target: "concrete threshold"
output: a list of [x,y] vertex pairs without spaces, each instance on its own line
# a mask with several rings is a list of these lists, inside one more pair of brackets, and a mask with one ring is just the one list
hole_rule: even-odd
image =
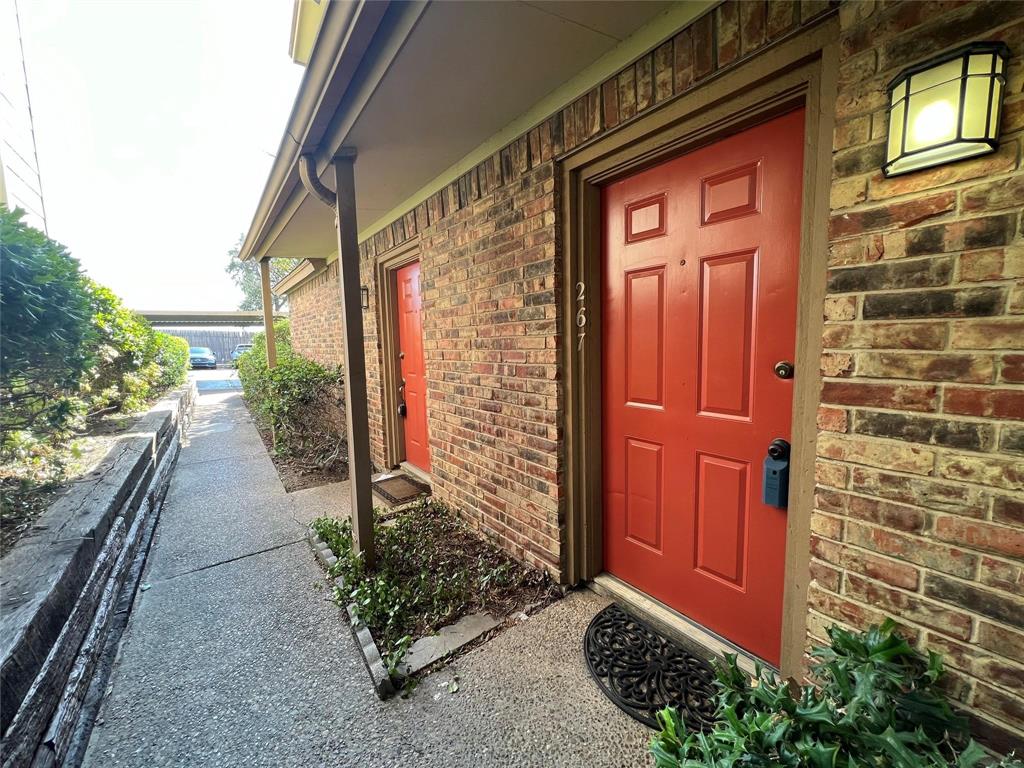
[[777,668],[695,622],[691,619],[609,573],[601,573],[586,585],[594,592],[617,602],[628,610],[687,647],[697,646],[707,652],[706,656],[723,658],[727,654],[736,654],[739,667],[754,676],[756,664],[778,675]]

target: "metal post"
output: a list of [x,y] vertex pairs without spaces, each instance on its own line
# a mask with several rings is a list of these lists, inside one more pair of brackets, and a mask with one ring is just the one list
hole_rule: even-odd
[[344,380],[348,450],[348,461],[354,550],[363,556],[366,567],[372,568],[375,561],[373,530],[373,505],[371,493],[371,472],[362,310],[360,296],[360,274],[353,167],[356,155],[354,150],[342,149],[333,159],[336,189],[339,278],[344,329]]

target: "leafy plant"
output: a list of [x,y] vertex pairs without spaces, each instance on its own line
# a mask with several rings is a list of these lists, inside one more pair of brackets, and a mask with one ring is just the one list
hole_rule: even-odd
[[23,212],[0,206],[0,320],[2,327],[0,346],[0,449],[8,459],[18,443],[24,443],[25,437],[16,433],[45,433],[60,439],[65,437],[84,411],[84,404],[78,397],[79,383],[93,361],[92,344],[95,332],[91,322],[90,298],[78,263],[64,247],[22,221]]
[[112,291],[88,279],[86,283],[91,303],[91,320],[94,327],[94,347],[95,363],[83,385],[92,412],[111,410],[136,411],[157,391],[181,384],[187,376],[189,358],[187,341],[154,330],[144,318],[126,307]]
[[[250,259],[243,262],[238,256],[245,236],[240,235],[234,247],[228,251],[228,264],[224,269],[243,294],[243,298],[237,309],[249,311],[257,311],[262,309],[262,287],[259,264],[256,260]],[[270,269],[272,286],[285,277],[298,263],[298,259],[272,259]],[[272,300],[275,311],[283,308],[287,303],[287,296],[272,294]]]
[[64,479],[66,464],[76,454],[71,439],[85,424],[87,416],[117,410],[132,411],[141,407],[157,392],[185,381],[188,364],[188,342],[156,331],[141,317],[123,306],[116,294],[84,277],[77,262],[63,246],[22,222],[22,212],[0,206],[0,413],[0,521],[4,528],[4,543],[12,541],[46,505],[45,495]]
[[324,470],[344,461],[346,454],[341,368],[330,370],[293,352],[290,341],[290,328],[287,320],[277,320],[274,325],[278,364],[272,369],[267,365],[265,333],[257,334],[253,340],[253,347],[239,358],[238,369],[245,397],[258,424],[271,431],[276,454],[294,459],[304,468]]
[[343,577],[344,590],[335,589],[335,599],[341,604],[354,603],[360,619],[368,625],[392,674],[415,638],[425,636],[471,612],[486,608],[500,613],[528,597],[531,603],[546,596],[551,585],[545,574],[518,563],[463,525],[444,504],[426,498],[386,518],[378,510],[375,520],[376,569],[367,570],[362,559],[353,552],[350,522],[323,517],[312,522],[313,529],[339,559],[331,575]]
[[[709,733],[689,731],[676,710],[668,708],[659,713],[661,731],[650,744],[658,768],[731,768],[735,766],[812,768],[971,768],[982,765],[987,756],[984,750],[968,738],[967,720],[953,711],[937,685],[942,675],[942,662],[938,654],[920,655],[896,632],[894,622],[889,620],[862,633],[853,633],[836,626],[829,628],[830,646],[812,649],[812,672],[820,686],[805,685],[797,691],[759,667],[753,680],[739,668],[733,655],[716,664],[717,724]],[[1010,760],[1002,765],[1024,768],[1020,761]]]

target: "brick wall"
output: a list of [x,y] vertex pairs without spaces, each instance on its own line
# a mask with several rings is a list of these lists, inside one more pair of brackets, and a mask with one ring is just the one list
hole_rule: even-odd
[[[830,621],[860,626],[894,615],[919,644],[943,653],[952,669],[951,694],[977,712],[979,733],[1004,746],[1024,735],[1024,493],[1024,242],[1020,233],[1024,178],[1020,162],[1024,109],[1024,22],[1020,4],[941,2],[904,3],[860,2],[841,6],[840,77],[834,138],[831,237],[822,366],[824,380],[819,420],[816,509],[813,518],[810,636],[819,639]],[[977,40],[1006,40],[1015,55],[1009,66],[1002,146],[996,155],[886,180],[881,174],[887,128],[885,84],[901,69],[944,50]]]
[[561,395],[558,385],[559,334],[556,324],[555,182],[552,162],[547,161],[424,231],[421,241],[424,347],[427,369],[432,474],[436,495],[447,501],[516,556],[557,573],[560,566]]
[[338,264],[336,260],[323,271],[288,293],[292,346],[296,352],[327,367],[342,365],[344,361],[343,328],[338,280]]
[[[701,86],[709,78],[757,53],[762,48],[823,18],[832,5],[821,0],[799,2],[722,4],[542,122],[360,244],[363,284],[374,285],[376,260],[391,249],[417,236],[421,238],[421,278],[424,288],[423,320],[428,378],[432,473],[437,493],[516,556],[559,574],[564,543],[558,335],[559,331],[556,182],[552,160],[656,108],[668,99]],[[369,311],[364,313],[371,422],[371,452],[376,463],[383,465],[383,434],[380,421],[380,344],[376,336],[375,285]]]
[[[327,367],[344,365],[344,339],[338,271],[338,261],[333,261],[324,271],[288,292],[292,347],[298,353]],[[384,469],[383,428],[381,413],[380,352],[377,336],[376,298],[374,289],[374,271],[372,262],[364,261],[361,272],[361,285],[371,286],[371,306],[363,314],[368,396],[368,416],[371,438],[371,460],[378,469]]]
[[[1022,735],[1024,634],[1024,539],[1024,257],[1019,206],[1024,193],[1020,159],[1024,106],[1020,55],[1024,48],[1019,4],[991,2],[866,2],[841,5],[841,70],[837,103],[828,286],[825,308],[822,403],[813,532],[808,642],[817,642],[832,621],[860,628],[894,615],[918,644],[944,652],[952,669],[951,694],[976,713],[979,734],[997,746]],[[552,161],[716,75],[829,12],[827,1],[724,3],[508,145],[361,244],[363,284],[373,285],[377,257],[413,237],[421,237],[432,459],[436,491],[517,556],[558,572],[564,545],[558,351],[558,195]],[[881,178],[887,82],[899,69],[966,41],[1005,38],[1017,56],[1010,65],[1002,150],[993,156],[889,180]],[[383,462],[375,288],[364,316],[374,461]]]

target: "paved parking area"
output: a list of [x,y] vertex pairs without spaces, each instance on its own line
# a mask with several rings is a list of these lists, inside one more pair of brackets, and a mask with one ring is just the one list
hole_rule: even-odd
[[651,733],[607,702],[586,672],[581,649],[583,631],[605,600],[589,592],[574,593],[423,680],[410,697],[379,702],[337,606],[333,604],[303,535],[310,520],[323,513],[346,514],[349,495],[345,482],[286,494],[238,393],[220,371],[199,373],[201,385],[195,418],[172,481],[140,591],[86,757],[89,766],[587,766],[649,766],[646,749]]

